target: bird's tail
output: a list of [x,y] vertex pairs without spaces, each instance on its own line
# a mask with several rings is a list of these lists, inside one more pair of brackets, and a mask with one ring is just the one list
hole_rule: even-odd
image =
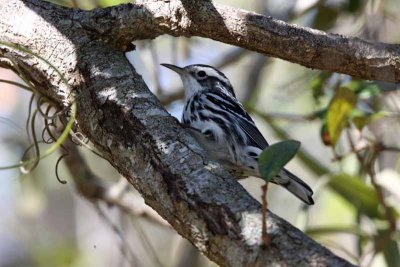
[[286,182],[282,183],[278,183],[284,187],[293,194],[305,203],[309,205],[313,205],[315,203],[314,202],[312,198],[313,192],[311,188],[303,181],[295,175],[291,173],[285,169],[284,169],[280,172],[279,176]]

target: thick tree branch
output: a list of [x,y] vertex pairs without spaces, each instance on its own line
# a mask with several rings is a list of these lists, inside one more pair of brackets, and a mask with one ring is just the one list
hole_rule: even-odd
[[65,161],[67,167],[72,176],[72,179],[79,194],[91,201],[96,200],[101,201],[110,206],[115,206],[119,208],[123,211],[131,215],[145,218],[155,223],[165,226],[169,226],[169,224],[164,220],[152,209],[144,203],[143,198],[133,192],[132,190],[128,191],[126,187],[130,184],[123,177],[118,183],[112,184],[107,184],[100,178],[91,171],[85,160],[79,151],[78,146],[69,140],[64,143],[64,146],[67,150]]
[[[198,1],[194,0],[168,1],[141,0],[135,5],[123,5],[105,10],[96,10],[85,14],[93,19],[85,21],[85,26],[92,29],[97,29],[109,33],[118,46],[125,47],[132,39],[143,38],[153,38],[162,34],[170,34],[176,36],[200,36],[227,43],[300,64],[306,67],[342,73],[366,80],[380,80],[390,82],[400,82],[400,45],[370,42],[357,38],[328,33],[308,28],[286,23],[271,17],[212,3],[212,1]],[[138,32],[138,19],[140,19],[140,28]],[[115,22],[110,25],[111,21]]]
[[[211,259],[221,265],[226,266],[350,266],[353,265],[334,255],[285,221],[270,213],[268,217],[268,231],[272,238],[272,245],[265,250],[261,248],[261,205],[254,199],[223,169],[216,162],[210,162],[195,140],[182,129],[178,121],[166,112],[122,53],[114,47],[115,41],[120,45],[130,38],[150,38],[156,36],[169,27],[160,17],[155,17],[148,9],[166,5],[170,11],[181,2],[146,3],[150,6],[130,5],[92,12],[75,11],[59,7],[37,0],[0,0],[0,57],[8,58],[30,77],[40,92],[61,106],[68,106],[73,100],[77,105],[77,125],[111,164],[132,183],[145,199],[146,203],[152,207],[180,233]],[[55,70],[42,60],[18,49],[9,46],[3,42],[10,42],[27,48],[53,64],[67,78],[69,86],[65,84]],[[124,19],[131,17],[132,25],[125,25]],[[119,38],[110,39],[113,33],[120,33]],[[196,32],[193,23],[189,31]],[[187,20],[182,13],[180,22]],[[242,17],[242,11],[237,11],[237,16]],[[200,36],[205,31],[199,28]]]

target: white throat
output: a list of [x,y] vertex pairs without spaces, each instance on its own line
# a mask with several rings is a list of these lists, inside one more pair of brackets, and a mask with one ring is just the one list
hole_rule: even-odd
[[197,82],[197,80],[190,75],[186,74],[182,74],[181,77],[185,92],[185,99],[186,101],[189,99],[196,93],[203,90],[202,86]]

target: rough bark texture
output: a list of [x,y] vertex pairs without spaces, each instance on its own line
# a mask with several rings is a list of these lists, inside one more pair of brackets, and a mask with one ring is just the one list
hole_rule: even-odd
[[[42,94],[61,106],[65,106],[75,101],[78,109],[77,124],[114,167],[129,180],[142,195],[148,205],[152,207],[179,232],[212,260],[223,266],[353,266],[312,240],[285,221],[269,212],[268,230],[272,238],[272,245],[266,249],[260,249],[261,225],[260,204],[254,199],[225,171],[216,163],[210,162],[191,136],[183,130],[177,120],[168,114],[127,60],[121,50],[127,49],[131,40],[155,37],[165,33],[174,35],[203,36],[273,55],[309,66],[340,71],[366,78],[399,81],[398,47],[381,44],[377,45],[289,25],[271,18],[202,1],[143,1],[139,3],[87,12],[58,7],[40,0],[0,0],[0,41],[13,43],[27,48],[50,62],[67,78],[69,86],[63,83],[59,75],[41,59],[0,43],[0,57],[9,59],[30,77]],[[0,60],[0,66],[10,67],[10,60]],[[392,70],[392,75],[386,74],[386,69]]]
[[317,30],[286,23],[282,21],[255,13],[216,4],[209,1],[197,1],[193,0],[173,1],[140,0],[134,5],[123,5],[82,14],[86,19],[82,21],[82,26],[102,34],[120,48],[127,48],[132,39],[154,38],[162,34],[169,34],[175,36],[200,36],[231,44],[276,57],[311,68],[348,74],[358,78],[369,80],[380,80],[390,82],[400,82],[400,45],[370,42],[356,38],[322,32]]

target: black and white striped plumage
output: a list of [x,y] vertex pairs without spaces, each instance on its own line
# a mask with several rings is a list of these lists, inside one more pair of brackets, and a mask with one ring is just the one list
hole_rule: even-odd
[[[235,177],[240,178],[251,176],[259,177],[258,166],[258,157],[262,150],[266,148],[268,144],[249,115],[244,109],[241,103],[236,99],[234,91],[231,84],[227,78],[223,73],[212,67],[207,65],[190,65],[183,68],[168,64],[161,64],[164,66],[178,73],[182,80],[185,90],[185,105],[181,122],[188,126],[194,136],[199,143],[208,153],[211,158],[219,162],[232,173]],[[282,170],[280,174],[272,182],[281,185],[287,189],[307,204],[313,204],[312,193],[311,188],[300,179],[286,170]]]

